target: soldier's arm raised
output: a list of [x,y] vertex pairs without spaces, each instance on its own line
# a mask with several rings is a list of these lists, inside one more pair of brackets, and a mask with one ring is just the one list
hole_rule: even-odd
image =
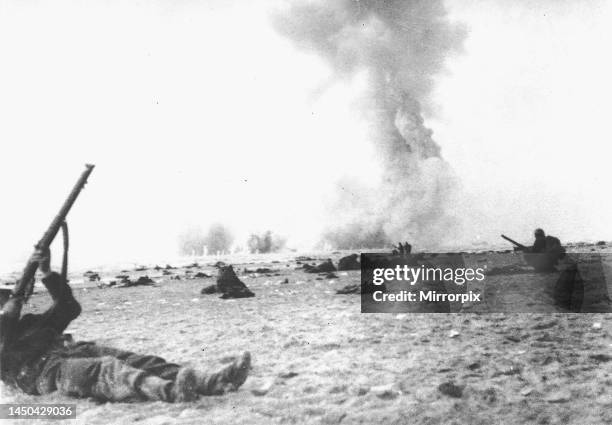
[[67,327],[71,321],[78,317],[81,312],[81,306],[74,297],[71,289],[63,277],[50,269],[50,253],[47,251],[42,253],[38,256],[39,262],[39,268],[43,275],[42,281],[52,298],[53,302],[52,307],[37,317],[40,321],[53,328],[59,333],[62,333]]

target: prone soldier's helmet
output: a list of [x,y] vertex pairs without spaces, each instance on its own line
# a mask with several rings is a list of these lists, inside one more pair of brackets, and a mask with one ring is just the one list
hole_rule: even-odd
[[541,237],[545,237],[545,233],[542,228],[538,228],[534,231],[534,235],[536,238]]

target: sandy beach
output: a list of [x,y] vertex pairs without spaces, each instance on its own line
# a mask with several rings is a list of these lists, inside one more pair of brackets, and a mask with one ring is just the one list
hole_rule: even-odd
[[[254,367],[248,380],[238,392],[185,404],[139,403],[99,404],[90,400],[77,400],[77,423],[89,424],[126,423],[160,424],[345,423],[468,423],[475,424],[502,423],[610,423],[612,399],[612,316],[604,314],[563,314],[551,312],[532,314],[360,314],[359,295],[335,295],[336,290],[346,285],[359,283],[360,271],[337,272],[337,278],[327,279],[301,271],[295,259],[278,260],[279,256],[262,255],[247,263],[234,263],[238,275],[257,296],[249,299],[223,300],[217,295],[200,295],[200,289],[215,282],[213,278],[186,279],[186,275],[203,272],[216,276],[213,260],[196,268],[175,268],[168,276],[152,269],[128,273],[132,278],[148,273],[156,285],[125,288],[98,288],[95,283],[75,286],[75,293],[83,307],[83,313],[67,330],[77,340],[89,340],[134,351],[159,355],[171,361],[211,370],[228,362],[244,350],[252,351]],[[55,395],[38,397],[26,396],[3,387],[3,400],[13,403],[68,403],[73,400]],[[41,289],[32,297],[29,308],[40,310],[48,304],[47,294]],[[529,274],[503,276],[510,283],[529,285]],[[335,263],[345,252],[312,256],[312,263],[331,257]],[[272,270],[267,273],[251,273],[262,266]],[[608,247],[596,247],[604,253]],[[102,276],[102,283],[112,276]]]

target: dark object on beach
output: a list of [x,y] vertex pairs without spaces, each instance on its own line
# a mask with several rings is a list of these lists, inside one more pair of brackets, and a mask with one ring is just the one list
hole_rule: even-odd
[[360,294],[361,292],[361,286],[357,284],[350,284],[336,291],[336,294]]
[[192,277],[197,278],[209,278],[213,277],[213,276],[203,272],[198,272]]
[[273,269],[267,268],[263,267],[265,268],[257,268],[255,271],[255,273],[259,273],[263,274],[268,273],[274,273],[278,271]]
[[152,286],[154,285],[154,281],[147,276],[140,276],[136,281],[132,281],[128,278],[123,279],[121,282],[121,287],[126,288],[124,287],[143,286]]
[[171,280],[182,280],[180,276],[178,275],[176,275],[172,277]]
[[327,259],[326,261],[316,266],[312,266],[307,264],[304,265],[304,271],[308,273],[326,273],[333,272],[337,271],[336,267],[332,263],[331,259]]
[[351,255],[343,257],[339,260],[338,267],[338,271],[360,270],[361,266],[358,254],[351,254]]
[[158,265],[156,265],[153,269],[156,271],[158,271],[162,269],[163,268]]
[[149,270],[146,267],[142,266],[138,267],[137,267],[133,270],[138,271],[144,271]]
[[176,269],[176,267],[174,267],[168,264],[166,264],[165,269],[167,270]]
[[217,290],[223,294],[221,298],[225,299],[234,298],[242,298],[253,297],[256,295],[249,290],[247,286],[237,277],[231,265],[219,268],[219,274],[217,278]]
[[295,258],[295,259],[297,263],[309,261],[314,261],[315,259],[310,257],[304,256],[299,256]]
[[162,275],[171,275],[174,273],[172,272],[164,269],[162,272]]
[[606,244],[606,242],[604,241],[599,241],[594,245],[599,246],[605,246]]
[[150,278],[147,276],[142,276],[138,278],[138,279],[135,283],[136,286],[141,285],[150,285],[154,284],[154,281]]
[[338,276],[332,272],[328,273],[325,276],[326,279],[333,279],[338,278]]
[[189,265],[185,266],[185,268],[198,268],[201,266],[196,262],[193,263]]
[[129,279],[129,275],[125,274],[120,274],[122,275],[117,275],[114,277],[121,280],[125,279]]
[[610,354],[601,353],[599,354],[590,354],[588,358],[596,362],[602,362],[600,363],[607,362],[608,362],[612,360],[612,356],[608,355]]
[[93,273],[88,274],[88,279],[90,282],[99,281],[101,280],[101,278],[98,273],[95,273],[91,272]]
[[203,288],[202,289],[200,293],[203,294],[213,294],[217,293],[217,286],[218,285],[214,284]]
[[289,282],[288,278],[286,278],[280,283],[283,284],[288,284]]
[[454,398],[461,398],[463,394],[463,387],[457,385],[452,382],[446,382],[439,385],[438,389],[441,393]]
[[268,268],[264,267],[255,269],[249,269],[245,267],[243,270],[243,273],[248,274],[258,273],[259,274],[269,274],[278,272],[278,270]]

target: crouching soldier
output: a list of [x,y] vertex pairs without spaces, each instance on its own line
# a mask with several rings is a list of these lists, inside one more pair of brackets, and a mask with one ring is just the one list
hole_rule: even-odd
[[525,251],[527,254],[526,261],[534,267],[537,272],[555,272],[555,267],[559,261],[565,257],[565,249],[561,244],[560,240],[553,236],[546,235],[542,229],[538,228],[534,232],[535,239],[532,247],[527,248]]
[[71,342],[62,334],[69,324],[80,314],[81,308],[66,281],[58,274],[50,270],[49,252],[36,252],[31,261],[37,262],[44,276],[42,280],[53,300],[52,306],[43,314],[21,314],[25,294],[13,294],[7,289],[0,291],[0,370],[2,381],[23,391],[28,394],[37,395],[55,392],[72,397],[89,397],[102,401],[154,401],[179,402],[195,400],[199,395],[218,395],[237,390],[245,381],[250,369],[250,355],[247,351],[236,361],[215,373],[207,374],[171,363],[159,357],[138,354],[96,344],[92,342]]

